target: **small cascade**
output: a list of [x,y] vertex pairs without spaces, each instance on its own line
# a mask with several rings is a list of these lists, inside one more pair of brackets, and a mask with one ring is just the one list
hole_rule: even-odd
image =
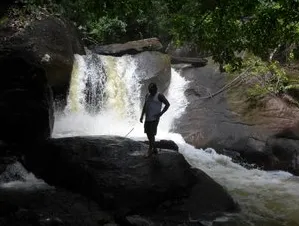
[[118,118],[127,119],[135,121],[137,120],[140,114],[140,93],[141,85],[139,81],[138,71],[136,71],[136,60],[129,56],[124,56],[120,58],[117,58],[109,56],[101,56],[104,65],[107,72],[107,81],[106,90],[108,99],[105,108],[106,112],[110,112],[112,108],[116,113]]
[[76,112],[85,111],[91,114],[95,114],[101,110],[105,102],[105,90],[106,76],[101,59],[97,54],[88,54],[84,56],[78,55],[76,53],[72,73],[72,75],[66,111],[72,112]]
[[105,89],[104,89],[107,78],[105,72],[101,59],[97,54],[87,54],[85,58],[86,65],[86,69],[85,73],[87,78],[86,80],[85,91],[85,109],[90,113],[95,114],[101,110],[102,109],[105,102]]

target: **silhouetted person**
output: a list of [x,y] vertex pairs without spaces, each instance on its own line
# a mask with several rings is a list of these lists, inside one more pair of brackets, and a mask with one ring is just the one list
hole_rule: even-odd
[[[149,147],[147,155],[147,157],[151,156],[153,154],[157,154],[157,150],[155,146],[155,136],[157,132],[157,129],[160,117],[167,111],[170,105],[168,101],[165,96],[161,93],[158,92],[158,89],[156,83],[153,83],[149,84],[148,89],[149,93],[146,95],[144,104],[140,119],[141,124],[143,121],[144,113],[145,115],[144,132],[146,133],[149,141]],[[165,105],[162,111],[161,110],[162,106],[162,102]]]

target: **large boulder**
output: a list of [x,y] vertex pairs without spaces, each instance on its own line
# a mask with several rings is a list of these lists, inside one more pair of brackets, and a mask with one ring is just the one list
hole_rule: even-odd
[[169,55],[165,54],[155,51],[146,51],[132,56],[136,63],[136,71],[139,72],[137,76],[137,80],[142,84],[141,91],[141,96],[143,99],[148,91],[148,85],[152,82],[156,83],[158,87],[158,91],[162,93],[168,92],[166,91],[170,83],[171,73],[171,64]]
[[289,134],[288,133],[286,137],[284,131],[283,133],[275,134],[275,135],[268,138],[266,144],[266,151],[269,152],[273,153],[277,159],[277,169],[281,170],[288,171],[296,175],[299,175],[299,137],[289,136]]
[[35,64],[33,59],[28,55],[21,51],[21,53],[17,52],[5,56],[0,58],[0,66],[3,71],[0,81],[0,139],[8,143],[24,143],[37,142],[51,137],[54,121],[54,115],[53,96],[52,91],[47,82],[46,71],[37,64]]
[[[180,153],[171,151],[162,151],[154,158],[145,158],[145,154],[148,148],[145,144],[125,138],[108,136],[96,136],[92,137],[76,137],[51,139],[42,145],[31,147],[24,162],[25,166],[37,176],[43,179],[51,185],[60,186],[85,195],[92,198],[104,209],[124,218],[130,215],[139,215],[162,223],[158,225],[176,225],[180,223],[187,222],[189,218],[196,219],[211,219],[224,212],[237,211],[237,205],[223,187],[214,181],[201,170],[192,168]],[[174,222],[171,224],[165,224],[161,222]]]
[[[176,124],[176,131],[182,134],[186,141],[198,148],[212,147],[218,152],[222,154],[226,154],[232,151],[239,153],[235,157],[236,161],[243,161],[257,166],[267,170],[278,169],[291,169],[289,166],[296,166],[289,162],[287,167],[279,161],[283,160],[278,154],[276,144],[274,149],[269,148],[273,142],[269,142],[266,148],[266,144],[269,139],[282,131],[287,130],[288,128],[292,130],[293,138],[286,134],[287,138],[294,139],[294,135],[298,134],[297,120],[299,116],[299,109],[295,106],[288,103],[282,98],[271,96],[266,97],[261,101],[261,105],[252,106],[246,100],[244,92],[246,85],[240,83],[227,89],[223,88],[228,85],[230,81],[225,74],[219,72],[217,65],[209,64],[205,67],[199,68],[184,68],[181,73],[187,80],[191,81],[185,93],[189,102],[189,104],[185,112]],[[282,148],[280,152],[284,152]],[[290,171],[294,172],[294,168]]]
[[91,46],[90,49],[94,52],[101,55],[121,56],[127,54],[135,54],[146,51],[157,51],[161,50],[163,46],[157,38],[150,38],[146,39],[138,40],[134,41],[130,41],[125,43],[120,43],[105,45],[99,45]]
[[23,52],[31,56],[32,60],[41,64],[41,66],[46,72],[49,84],[53,89],[55,97],[65,99],[68,89],[70,81],[73,64],[74,54],[84,54],[85,52],[77,31],[73,24],[65,19],[48,16],[44,13],[41,13],[37,15],[32,15],[21,19],[17,17],[7,19],[7,20],[0,24],[0,56],[4,56],[12,53],[16,51]]
[[[113,216],[101,210],[97,203],[81,195],[73,193],[64,189],[57,187],[50,186],[43,181],[36,178],[31,174],[17,161],[7,164],[5,171],[0,173],[0,225],[3,226],[58,226],[66,225],[79,226],[83,225],[88,226],[94,226],[103,225],[106,223],[114,223]],[[0,156],[0,162],[2,159]]]

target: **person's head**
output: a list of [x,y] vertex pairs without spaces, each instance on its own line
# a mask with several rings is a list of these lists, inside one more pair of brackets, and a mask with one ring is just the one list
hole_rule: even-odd
[[151,95],[155,95],[156,94],[158,89],[156,84],[154,83],[150,83],[148,87],[149,92]]

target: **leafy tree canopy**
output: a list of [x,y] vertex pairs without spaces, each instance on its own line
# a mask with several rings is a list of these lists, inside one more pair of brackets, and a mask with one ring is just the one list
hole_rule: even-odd
[[213,55],[214,60],[222,64],[230,63],[234,67],[241,66],[241,61],[237,54],[246,50],[267,61],[272,57],[273,53],[282,46],[290,46],[299,40],[299,0],[187,0],[183,1],[175,0],[81,0],[19,0],[28,8],[45,6],[55,12],[66,16],[76,23],[86,35],[102,43],[125,41],[156,36],[163,41],[173,40],[179,45],[185,43],[192,43],[204,51],[209,51]]

